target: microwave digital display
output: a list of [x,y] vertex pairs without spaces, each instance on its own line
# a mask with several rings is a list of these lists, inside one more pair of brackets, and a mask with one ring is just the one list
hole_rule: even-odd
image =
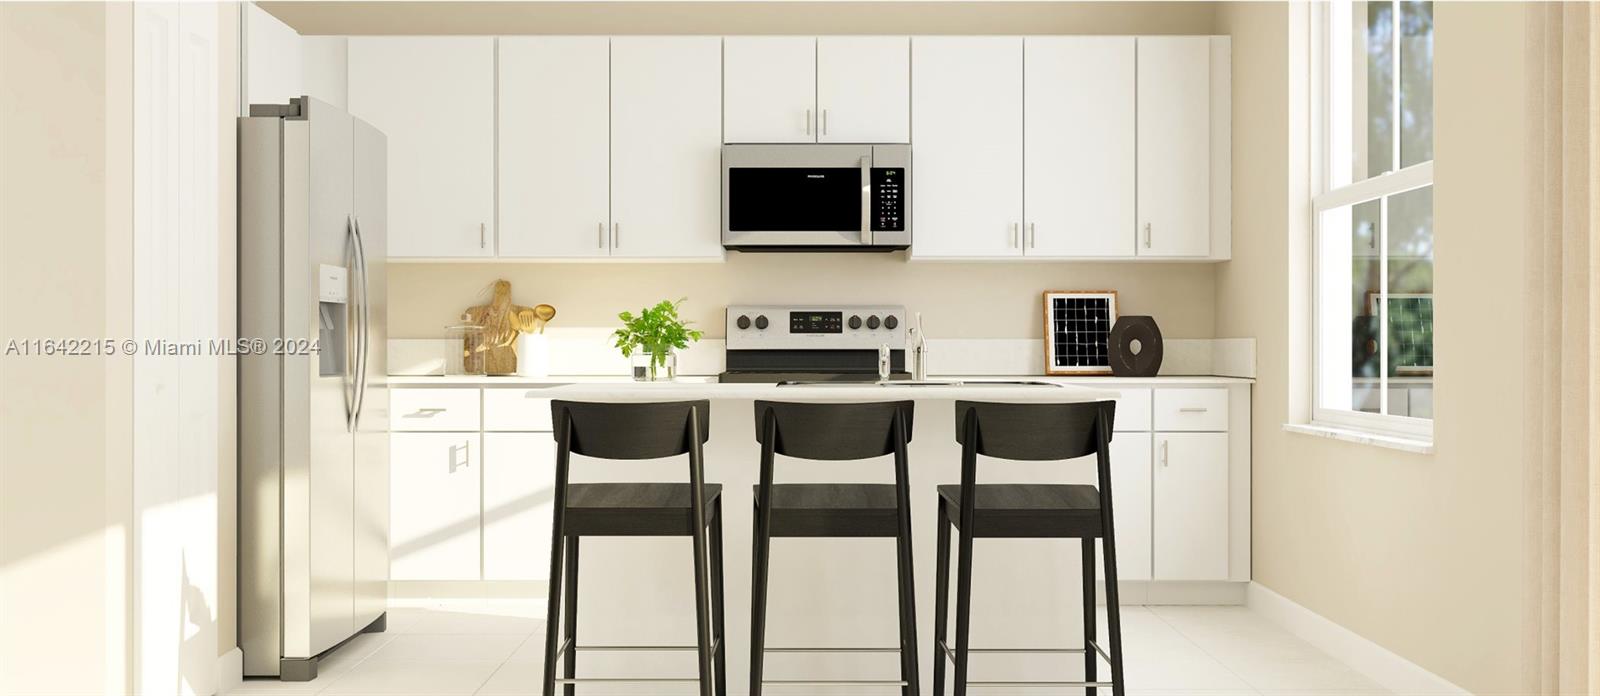
[[871,181],[873,193],[871,226],[872,231],[901,231],[905,229],[904,222],[905,188],[903,184],[905,176],[905,168],[872,168],[871,173]]
[[790,325],[789,330],[791,334],[833,334],[842,333],[843,329],[842,312],[813,311],[811,312],[790,312]]

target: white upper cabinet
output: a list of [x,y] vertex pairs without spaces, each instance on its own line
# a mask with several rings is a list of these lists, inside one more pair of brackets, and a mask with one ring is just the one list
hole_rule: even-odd
[[1025,55],[1025,205],[1027,216],[1026,255],[1045,257],[1132,257],[1135,253],[1135,39],[1131,37],[1062,37],[1027,37]]
[[816,59],[816,104],[819,115],[817,130],[819,142],[848,143],[910,143],[910,40],[906,37],[846,36],[825,36],[817,38]]
[[499,40],[498,133],[500,257],[603,257],[609,254],[610,239],[609,82],[609,40],[605,37],[506,37]]
[[1212,253],[1212,37],[1175,36],[1137,38],[1137,69],[1138,255],[1161,257],[1203,257]]
[[1023,191],[1023,40],[1019,37],[913,37],[912,42],[912,130],[915,162],[911,198],[915,228],[912,255],[921,258],[954,257],[1016,257],[1022,255]]
[[724,140],[730,143],[839,143],[910,142],[910,90],[909,39],[905,37],[843,36],[819,37],[745,36],[724,38]]
[[388,146],[388,254],[397,257],[474,257],[495,255],[495,83],[495,39],[491,37],[351,37],[348,48],[348,110],[386,133]]
[[611,55],[611,256],[632,257],[721,259],[723,251],[720,243],[722,43],[720,38],[688,36],[660,37],[613,37]]
[[815,142],[818,130],[819,115],[815,107],[817,88],[817,40],[811,37],[752,36],[725,38],[723,48],[725,114],[723,128],[725,142],[734,143],[790,143]]

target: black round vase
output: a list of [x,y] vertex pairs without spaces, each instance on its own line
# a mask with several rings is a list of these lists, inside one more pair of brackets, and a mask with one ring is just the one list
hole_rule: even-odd
[[[1108,355],[1111,368],[1114,376],[1135,377],[1149,377],[1157,374],[1163,358],[1163,348],[1161,331],[1152,316],[1131,315],[1120,317],[1113,326],[1108,337]],[[1131,343],[1139,341],[1139,351],[1134,354]]]

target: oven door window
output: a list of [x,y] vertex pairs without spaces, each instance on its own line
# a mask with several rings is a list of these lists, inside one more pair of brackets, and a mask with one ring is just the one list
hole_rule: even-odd
[[735,232],[835,232],[858,231],[862,229],[861,208],[863,182],[860,168],[809,168],[733,167],[728,172],[729,230]]

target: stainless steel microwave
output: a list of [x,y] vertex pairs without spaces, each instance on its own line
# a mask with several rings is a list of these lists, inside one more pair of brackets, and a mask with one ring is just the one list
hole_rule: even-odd
[[904,144],[726,144],[722,151],[722,241],[725,248],[744,251],[885,251],[909,248],[912,237],[910,212],[911,180],[911,148]]

